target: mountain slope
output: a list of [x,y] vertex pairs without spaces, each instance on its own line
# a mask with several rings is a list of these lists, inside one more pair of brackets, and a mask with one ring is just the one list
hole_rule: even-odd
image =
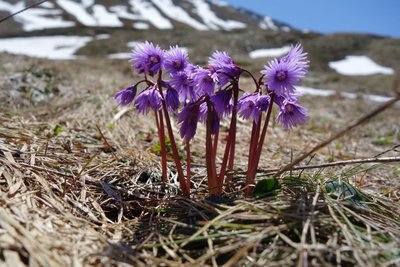
[[[75,27],[121,27],[142,30],[153,28],[167,30],[182,27],[188,27],[199,31],[214,30],[220,30],[229,31],[250,28],[257,28],[276,31],[282,30],[287,31],[292,30],[289,26],[283,23],[276,21],[269,17],[259,15],[247,10],[234,8],[217,0],[210,1],[204,0],[87,0],[55,0],[30,9],[14,17],[6,23],[9,27],[2,29],[0,33],[14,31],[27,32],[54,28]],[[33,2],[28,0],[0,0],[0,17],[19,11]]]

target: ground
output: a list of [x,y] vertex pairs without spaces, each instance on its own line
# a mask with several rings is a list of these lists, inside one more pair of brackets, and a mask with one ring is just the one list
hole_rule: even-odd
[[[331,168],[318,168],[287,173],[279,180],[282,188],[262,198],[244,198],[239,191],[227,194],[222,199],[206,198],[203,127],[199,128],[200,135],[192,143],[194,171],[192,198],[186,199],[178,195],[172,161],[170,167],[171,186],[163,186],[160,182],[159,158],[154,151],[157,141],[153,115],[143,116],[130,108],[121,110],[112,98],[115,92],[134,82],[137,78],[126,62],[96,59],[77,61],[49,61],[1,54],[0,128],[0,265],[75,266],[87,265],[156,266],[334,266],[398,266],[400,262],[400,169],[398,163],[348,165]],[[339,95],[328,97],[302,96],[302,103],[310,110],[309,123],[297,129],[288,132],[275,125],[269,130],[260,165],[259,180],[265,178],[267,170],[285,165],[298,155],[378,106],[380,104],[360,99],[345,99]],[[399,105],[396,105],[324,148],[301,165],[380,156],[399,156]],[[250,124],[240,120],[238,131],[238,150],[235,178],[235,189],[239,190],[246,164]],[[339,89],[345,85],[339,81],[324,78],[318,81],[322,86],[331,84]],[[387,78],[378,75],[372,79],[385,81],[389,89],[369,92],[393,95]],[[242,88],[251,88],[251,81],[244,79]],[[313,72],[310,77],[318,77],[318,72]],[[335,187],[346,188],[345,193]],[[357,87],[348,89],[357,93]],[[352,85],[359,81],[355,77]]]

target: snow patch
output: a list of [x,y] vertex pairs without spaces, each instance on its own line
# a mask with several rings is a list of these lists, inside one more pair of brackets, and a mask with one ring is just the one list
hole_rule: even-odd
[[93,6],[93,15],[94,17],[97,21],[98,26],[115,27],[122,27],[123,23],[119,20],[117,15],[109,12],[103,5],[99,5],[97,4]]
[[170,18],[175,20],[176,21],[186,24],[198,30],[206,30],[209,28],[208,27],[194,19],[183,9],[172,2],[172,0],[153,0],[153,3],[165,14]]
[[[41,8],[31,8],[15,16],[16,21],[22,24],[22,28],[26,31],[40,30],[50,28],[58,28],[71,27],[75,25],[75,23],[70,21],[66,21],[60,16],[56,16],[62,14],[61,10],[52,10]],[[13,5],[3,1],[0,1],[0,10],[2,10],[10,13],[14,13],[19,11],[26,7],[23,1],[17,3]],[[50,15],[51,17],[47,17]]]
[[41,4],[40,3],[40,7],[47,8],[54,8],[54,6],[55,8],[54,3],[50,2],[45,2]]
[[96,40],[103,40],[108,39],[112,36],[109,34],[100,34],[96,36]]
[[149,2],[141,0],[129,0],[129,2],[132,8],[131,8],[134,13],[139,13],[143,19],[148,21],[156,27],[156,28],[161,29],[173,29],[173,25],[172,24],[169,20],[162,16],[162,14]]
[[127,6],[117,5],[118,6],[114,6],[110,7],[110,10],[115,13],[117,13],[118,17],[121,18],[132,20],[141,20],[145,19],[140,15],[134,14],[129,13]]
[[263,21],[260,22],[259,25],[260,28],[265,30],[268,29],[276,31],[278,30],[278,28],[273,21],[273,19],[271,17],[267,16],[265,16],[263,20]]
[[218,0],[210,0],[210,2],[214,4],[220,6],[225,6],[223,7],[228,6],[230,5],[227,3],[228,2]]
[[333,62],[329,62],[329,67],[335,70],[340,74],[350,76],[364,76],[377,74],[381,74],[390,75],[394,73],[394,70],[390,68],[381,66],[376,63],[366,56],[355,56],[349,55],[345,59]]
[[146,30],[150,28],[149,24],[147,23],[139,22],[133,23],[133,28],[140,30]]
[[34,57],[45,58],[56,60],[67,60],[76,59],[80,57],[73,55],[77,50],[82,47],[87,43],[93,39],[91,37],[71,36],[44,36],[42,37],[30,37],[12,38],[8,38],[0,39],[0,52],[5,52],[14,54],[23,55]]
[[132,42],[128,42],[127,45],[128,47],[133,48],[137,46],[137,45],[141,43],[136,41],[130,41]]
[[361,99],[370,101],[375,102],[386,102],[393,99],[392,97],[378,95],[370,94],[359,94],[347,92],[339,92],[334,90],[324,89],[319,89],[307,87],[300,86],[296,86],[296,91],[304,95],[320,96],[325,97],[338,95],[349,99]]
[[70,0],[57,0],[57,3],[66,11],[70,14],[75,16],[79,22],[86,26],[97,26],[97,22],[96,21],[86,10],[81,4]]
[[95,3],[95,0],[81,0],[82,3],[85,8],[87,8],[91,6]]
[[108,57],[110,59],[129,59],[130,57],[130,53],[115,53],[113,54],[109,54]]
[[193,10],[203,21],[211,30],[218,30],[221,28],[228,31],[230,30],[247,28],[246,24],[238,21],[230,20],[223,20],[218,17],[211,9],[210,5],[206,2],[203,0],[190,0],[190,2],[194,5],[195,9]]
[[285,46],[281,48],[273,48],[261,49],[255,50],[249,53],[249,57],[254,59],[255,58],[274,57],[280,57],[286,54],[290,51],[291,47],[289,46]]

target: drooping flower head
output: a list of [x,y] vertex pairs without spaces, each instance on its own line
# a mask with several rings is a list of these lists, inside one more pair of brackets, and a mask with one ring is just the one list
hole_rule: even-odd
[[262,112],[266,112],[268,110],[271,100],[271,99],[269,95],[260,95],[257,101],[256,105],[258,109]]
[[184,138],[189,141],[193,138],[195,134],[197,129],[197,125],[199,118],[199,103],[195,102],[187,104],[183,109],[182,109],[178,115],[178,123],[181,124],[180,130],[180,134],[182,138]]
[[179,96],[178,92],[174,88],[170,87],[166,90],[165,97],[165,102],[167,106],[170,111],[175,111],[179,108],[180,104],[179,100]]
[[295,89],[295,86],[300,84],[300,79],[306,75],[308,66],[308,61],[305,53],[303,53],[303,49],[300,44],[292,48],[287,55],[280,58],[270,61],[268,65],[264,66],[264,70],[260,72],[265,75],[267,79],[265,83],[275,94],[279,96],[286,93],[294,93]]
[[141,43],[137,44],[130,55],[131,59],[129,60],[132,65],[139,73],[143,73],[148,74],[152,76],[158,72],[163,66],[164,62],[164,56],[165,58],[164,52],[158,45],[154,47],[153,43],[146,41],[145,43]]
[[210,122],[211,128],[210,130],[211,134],[217,134],[218,131],[220,126],[220,116],[219,116],[217,111],[216,111],[214,103],[210,100],[212,99],[207,99],[205,103],[207,107],[207,114],[205,122],[207,124],[209,123],[208,119],[212,120]]
[[179,100],[183,103],[195,101],[197,99],[197,95],[195,91],[193,79],[190,76],[190,72],[187,68],[185,71],[178,72],[172,75],[170,80],[168,82],[169,86],[170,86],[179,92]]
[[229,115],[232,111],[233,106],[232,95],[233,94],[232,89],[228,89],[230,90],[220,90],[210,97],[211,100],[219,117],[222,118],[225,116]]
[[215,86],[214,81],[212,77],[212,72],[209,70],[198,67],[193,71],[192,76],[191,75],[197,94],[202,95],[206,94],[211,95],[214,91]]
[[217,82],[220,87],[224,86],[232,80],[238,78],[242,70],[235,64],[233,60],[228,54],[229,53],[219,51],[215,51],[210,58],[208,64],[210,68],[215,74],[213,77],[215,82]]
[[238,104],[238,108],[239,114],[242,118],[257,121],[261,113],[261,112],[257,106],[258,99],[259,97],[259,93],[254,93],[252,94],[246,93],[239,99]]
[[308,112],[306,108],[300,105],[295,101],[289,99],[285,99],[280,107],[280,111],[276,119],[276,120],[283,128],[287,129],[292,128],[301,124],[305,123],[307,119],[307,114]]
[[155,86],[153,86],[139,94],[135,101],[135,106],[139,113],[146,114],[150,109],[159,110],[161,109],[162,105],[162,98],[158,90]]
[[167,72],[171,75],[172,75],[185,70],[188,64],[188,55],[186,51],[181,48],[180,49],[178,46],[172,47],[167,51],[165,55],[165,61],[164,66]]
[[119,105],[124,106],[128,105],[133,102],[137,92],[137,88],[136,86],[132,86],[117,92],[119,93],[115,94],[114,98],[118,103]]

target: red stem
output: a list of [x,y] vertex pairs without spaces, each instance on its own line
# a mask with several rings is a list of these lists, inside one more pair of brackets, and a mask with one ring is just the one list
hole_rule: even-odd
[[260,114],[260,116],[257,122],[253,121],[252,132],[250,143],[247,172],[246,179],[246,185],[248,185],[252,183],[251,174],[251,170],[253,166],[255,156],[257,147],[257,145],[260,133],[261,123],[262,116]]
[[253,189],[253,187],[249,185],[253,183],[254,183],[255,178],[263,146],[268,126],[272,112],[273,102],[274,98],[274,94],[272,94],[271,97],[270,101],[270,105],[269,105],[266,118],[261,135],[261,136],[256,149],[255,148],[255,153],[254,158],[252,158],[253,163],[250,169],[246,178],[246,181],[247,187],[245,191],[245,196],[247,197],[251,196]]
[[176,144],[170,118],[169,116],[168,109],[166,105],[162,89],[162,71],[160,70],[158,75],[157,86],[162,97],[162,107],[164,114],[166,122],[168,133],[170,140],[173,156],[177,171],[178,175],[178,178],[182,192],[185,197],[190,197],[190,188],[189,188],[184,175],[181,162],[180,163],[179,153]]
[[215,163],[216,160],[217,151],[218,145],[219,133],[219,129],[218,129],[216,134],[214,135],[213,154],[213,159]]
[[231,122],[230,129],[228,135],[227,144],[226,142],[225,150],[222,163],[221,166],[220,173],[218,179],[218,192],[219,194],[222,193],[222,186],[223,184],[226,171],[226,167],[228,162],[228,159],[231,147],[231,138],[230,138],[233,127],[232,120]]
[[261,118],[261,114],[257,122],[253,121],[251,136],[249,151],[248,162],[248,171],[253,161],[253,159],[257,145],[258,140],[259,138],[260,130]]
[[168,133],[169,135],[171,146],[173,152],[173,156],[175,163],[178,175],[178,177],[181,189],[185,197],[190,197],[190,188],[189,188],[184,175],[181,162],[180,163],[179,153],[176,144],[172,128],[170,119],[165,101],[163,99],[162,103],[166,121]]
[[191,160],[190,145],[189,141],[185,140],[186,150],[186,165],[187,171],[186,180],[188,188],[190,189],[191,171]]
[[230,192],[230,185],[233,179],[233,175],[234,161],[235,155],[236,135],[237,115],[237,106],[238,102],[239,88],[238,81],[235,81],[235,83],[233,86],[233,96],[234,102],[232,114],[232,119],[231,123],[233,124],[232,133],[230,131],[231,144],[228,168],[229,173],[226,180],[226,190]]
[[207,110],[208,110],[207,114],[206,137],[206,160],[207,172],[208,180],[209,194],[210,196],[217,195],[219,194],[217,186],[217,178],[215,161],[213,155],[213,147],[212,136],[211,132],[213,116],[215,115],[215,112],[212,112],[212,106],[210,100],[208,100],[207,103]]
[[158,129],[158,133],[161,149],[161,154],[162,162],[161,160],[162,172],[162,180],[164,183],[168,183],[167,166],[166,146],[165,140],[165,136],[163,119],[162,110],[161,112],[160,110],[158,115],[156,110],[155,112],[155,116]]

